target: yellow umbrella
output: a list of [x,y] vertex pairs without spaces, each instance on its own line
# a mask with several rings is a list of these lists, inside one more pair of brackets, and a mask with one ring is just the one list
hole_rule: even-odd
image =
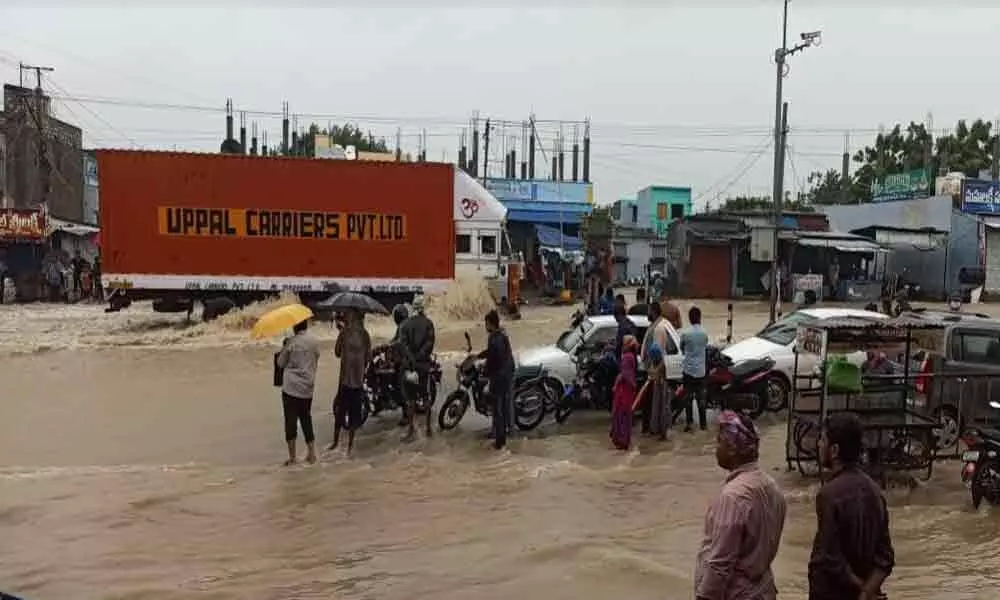
[[277,308],[265,314],[258,319],[251,332],[251,337],[257,339],[276,336],[292,328],[296,325],[313,317],[313,312],[306,306],[299,304],[292,304]]

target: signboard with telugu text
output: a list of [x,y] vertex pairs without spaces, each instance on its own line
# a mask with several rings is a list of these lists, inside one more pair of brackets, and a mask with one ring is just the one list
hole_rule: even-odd
[[27,240],[40,241],[45,235],[45,216],[40,210],[14,209],[0,209],[0,239]]
[[932,192],[932,185],[933,181],[927,169],[915,169],[901,173],[889,175],[871,185],[871,192],[872,202],[880,202],[904,200],[929,197]]
[[965,179],[962,184],[962,191],[961,196],[962,200],[961,211],[968,214],[991,214],[1000,213],[1000,182],[985,180]]

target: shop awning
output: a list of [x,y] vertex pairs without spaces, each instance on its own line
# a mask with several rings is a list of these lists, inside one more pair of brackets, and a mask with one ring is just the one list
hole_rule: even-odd
[[863,253],[885,252],[887,250],[878,244],[870,241],[863,240],[841,239],[830,239],[800,238],[795,242],[801,246],[831,248],[842,252]]
[[53,233],[57,231],[80,237],[84,237],[92,235],[96,235],[100,231],[98,227],[64,220],[50,217],[49,220],[49,234]]
[[579,237],[564,234],[560,235],[560,229],[543,225],[535,225],[538,241],[541,246],[556,247],[560,247],[566,250],[578,250],[582,248],[582,242]]
[[512,209],[508,208],[507,218],[508,222],[518,222],[554,224],[561,224],[577,225],[581,224],[583,215],[582,213],[573,213],[568,211],[561,213],[557,211],[523,210]]

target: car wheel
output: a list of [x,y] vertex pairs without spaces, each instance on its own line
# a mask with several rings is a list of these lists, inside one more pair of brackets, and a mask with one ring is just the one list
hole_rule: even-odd
[[790,390],[790,386],[781,374],[774,373],[769,376],[767,382],[767,396],[766,409],[771,412],[779,412],[787,408],[789,399]]
[[940,423],[939,427],[935,429],[936,443],[935,447],[937,451],[947,450],[953,448],[957,450],[957,445],[960,438],[962,426],[960,417],[956,408],[949,405],[944,405],[936,408],[933,412],[934,419]]

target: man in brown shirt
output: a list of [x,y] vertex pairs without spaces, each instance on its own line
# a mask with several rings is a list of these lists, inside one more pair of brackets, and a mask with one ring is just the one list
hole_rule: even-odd
[[340,358],[339,389],[334,404],[334,438],[330,450],[334,449],[338,446],[341,429],[348,429],[348,443],[347,452],[349,456],[353,446],[355,431],[360,425],[363,414],[363,403],[367,401],[363,386],[365,371],[371,357],[371,338],[364,326],[363,316],[360,312],[352,310],[347,312],[345,324],[335,343],[335,355]]
[[660,302],[662,315],[678,332],[682,327],[681,314],[679,308],[668,299],[666,295],[663,295]]
[[816,503],[818,526],[808,567],[809,600],[836,600],[847,599],[874,600],[881,597],[881,585],[894,568],[894,554],[889,529],[889,516],[885,499],[880,488],[858,465],[862,450],[863,428],[859,417],[853,413],[834,413],[824,422],[818,446],[820,461],[833,473],[817,494]]

